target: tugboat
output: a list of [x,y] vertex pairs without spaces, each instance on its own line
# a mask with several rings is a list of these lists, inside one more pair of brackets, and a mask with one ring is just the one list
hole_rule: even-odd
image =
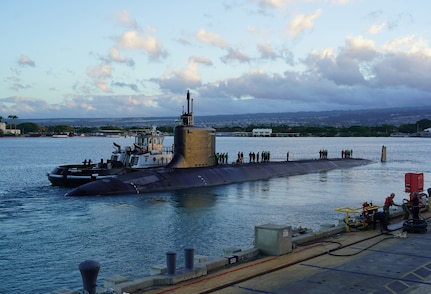
[[154,127],[151,128],[137,134],[133,147],[127,145],[123,150],[120,145],[114,142],[115,149],[112,153],[110,158],[105,163],[103,159],[98,163],[94,163],[90,160],[85,160],[80,164],[61,165],[53,169],[47,176],[53,186],[76,187],[98,179],[112,178],[122,174],[128,173],[143,169],[159,167],[163,166],[169,163],[173,156],[173,147],[166,147],[163,145],[164,135]]
[[249,181],[267,179],[272,177],[296,175],[310,173],[315,173],[340,168],[348,168],[368,164],[372,161],[358,158],[328,159],[317,159],[294,161],[268,161],[256,163],[247,163],[219,164],[216,157],[216,136],[215,129],[208,127],[199,127],[194,125],[194,117],[193,110],[190,110],[190,94],[188,90],[187,95],[187,112],[183,112],[174,131],[174,156],[168,165],[150,170],[146,169],[120,175],[114,178],[101,179],[80,186],[66,193],[67,196],[92,196],[136,194],[176,190],[228,184]]

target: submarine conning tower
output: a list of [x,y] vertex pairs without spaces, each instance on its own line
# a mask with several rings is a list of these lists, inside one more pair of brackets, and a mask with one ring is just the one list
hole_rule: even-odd
[[181,168],[204,167],[212,166],[216,165],[215,150],[216,150],[215,129],[207,127],[200,127],[194,126],[193,103],[191,106],[190,96],[190,92],[187,90],[187,112],[183,112],[178,123],[174,130],[174,155],[172,161],[165,167],[172,168]]

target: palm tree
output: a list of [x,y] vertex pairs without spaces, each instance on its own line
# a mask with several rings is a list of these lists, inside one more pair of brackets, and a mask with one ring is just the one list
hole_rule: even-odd
[[[11,119],[12,119],[12,121],[18,118],[16,115],[9,115],[8,118]],[[16,123],[14,126],[14,130],[16,130]]]

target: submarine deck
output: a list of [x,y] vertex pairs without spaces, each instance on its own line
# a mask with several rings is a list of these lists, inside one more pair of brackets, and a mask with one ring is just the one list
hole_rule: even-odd
[[323,159],[291,161],[274,161],[255,163],[233,164],[228,164],[205,167],[179,168],[169,168],[165,167],[139,171],[134,172],[118,176],[117,178],[95,181],[77,188],[66,194],[69,196],[107,195],[122,194],[135,194],[195,188],[200,187],[222,185],[249,181],[269,179],[273,177],[299,175],[310,173],[315,173],[337,169],[350,168],[371,163],[370,160],[355,158],[346,158],[340,159]]

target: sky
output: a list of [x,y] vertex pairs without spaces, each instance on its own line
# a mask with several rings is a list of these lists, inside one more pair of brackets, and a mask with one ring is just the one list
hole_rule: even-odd
[[186,105],[186,92],[190,90],[195,116],[207,115],[367,109],[420,106],[431,106],[431,19],[429,15],[431,0],[259,0],[209,1],[195,0],[173,1],[115,0],[68,1],[46,0],[6,0],[0,11],[0,33],[2,41],[0,47],[0,115],[4,118],[13,115],[20,119],[43,118],[94,118],[179,116]]

